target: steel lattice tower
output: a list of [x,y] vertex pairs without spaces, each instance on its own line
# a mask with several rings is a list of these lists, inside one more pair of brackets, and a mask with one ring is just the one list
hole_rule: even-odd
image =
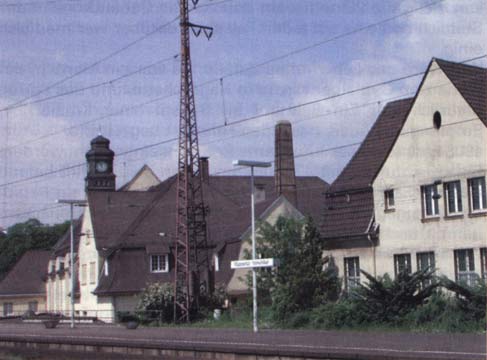
[[[174,321],[189,321],[191,309],[198,309],[200,292],[208,290],[208,280],[209,266],[207,250],[206,208],[203,198],[202,180],[200,171],[198,138],[190,49],[190,28],[197,37],[203,31],[209,40],[212,34],[212,28],[189,23],[189,15],[188,0],[180,0],[181,61],[180,110],[178,162],[177,193],[177,232],[175,240],[175,266],[174,289],[175,298],[174,313]],[[192,0],[194,7],[199,0]]]

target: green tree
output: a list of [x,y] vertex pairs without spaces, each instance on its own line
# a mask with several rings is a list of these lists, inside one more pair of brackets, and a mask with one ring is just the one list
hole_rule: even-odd
[[257,240],[257,251],[264,258],[271,257],[278,260],[280,266],[270,269],[263,269],[258,271],[260,294],[268,294],[272,303],[271,308],[274,319],[278,321],[283,321],[291,314],[302,311],[308,310],[327,301],[336,299],[338,295],[340,286],[335,267],[329,267],[324,271],[325,263],[323,257],[324,244],[320,239],[316,228],[310,218],[299,220],[280,217],[274,226],[264,223],[260,225]]
[[4,277],[6,274],[26,251],[35,249],[46,250],[50,249],[69,228],[69,222],[52,225],[45,225],[36,219],[30,219],[22,223],[18,223],[8,228],[7,234],[4,238],[0,240],[0,279]]

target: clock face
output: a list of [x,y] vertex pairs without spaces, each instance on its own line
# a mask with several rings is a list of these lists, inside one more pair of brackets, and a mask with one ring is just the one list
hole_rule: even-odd
[[108,166],[107,162],[103,161],[101,161],[96,163],[96,170],[101,173],[106,172],[108,170]]

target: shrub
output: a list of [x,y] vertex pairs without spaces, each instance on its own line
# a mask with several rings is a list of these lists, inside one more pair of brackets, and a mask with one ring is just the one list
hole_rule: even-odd
[[[357,305],[368,321],[382,323],[386,322],[393,323],[400,323],[404,320],[404,316],[424,303],[433,293],[440,283],[433,281],[433,269],[424,269],[410,274],[406,272],[399,273],[393,281],[387,274],[382,277],[376,278],[362,270],[369,283],[361,284],[354,292],[353,301],[357,301]],[[430,282],[425,286],[424,284]]]
[[348,300],[343,300],[333,303],[327,303],[312,310],[312,324],[314,328],[329,329],[337,329],[354,327],[358,325],[363,321],[364,317],[360,312],[356,303]]
[[136,307],[136,312],[143,324],[144,323],[168,323],[173,321],[174,309],[174,303],[173,288],[171,284],[164,284],[157,282],[147,286],[139,296],[138,303]]
[[486,289],[486,285],[484,281],[479,278],[472,287],[464,283],[457,283],[443,276],[440,281],[442,286],[456,294],[457,304],[460,310],[464,312],[465,316],[469,319],[475,321],[485,321],[486,315],[486,300],[487,296]]

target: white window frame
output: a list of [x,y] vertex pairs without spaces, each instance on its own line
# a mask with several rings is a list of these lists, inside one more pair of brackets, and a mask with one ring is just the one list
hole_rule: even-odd
[[[345,257],[344,260],[344,271],[345,279],[346,291],[349,291],[357,287],[360,283],[360,261],[358,256],[354,256],[356,257]],[[353,265],[354,269],[354,274],[350,276],[349,269],[350,265]]]
[[[455,263],[456,269],[456,282],[463,282],[469,285],[473,285],[478,277],[478,275],[475,271],[474,249],[460,249],[454,250]],[[466,270],[460,270],[460,261],[459,257],[465,254],[465,260]]]
[[[463,213],[463,207],[461,193],[461,182],[458,180],[454,181],[444,182],[445,198],[445,202],[446,212],[447,216],[455,215],[459,215]],[[449,202],[450,195],[450,191],[449,186],[453,184],[454,210],[450,208],[450,200]]]
[[14,315],[13,307],[13,303],[11,302],[5,302],[7,303],[3,303],[3,315],[6,316],[10,316]]
[[[483,197],[486,190],[486,186],[485,177],[474,177],[476,178],[472,178],[468,179],[468,188],[470,204],[470,209],[471,213],[477,213],[486,212],[487,210],[487,205],[484,201]],[[480,180],[479,185],[479,207],[478,209],[474,209],[473,186],[474,186],[473,182],[479,180]],[[483,179],[483,184],[482,182]]]
[[398,276],[401,271],[400,272],[399,265],[399,260],[404,258],[406,260],[405,263],[407,269],[409,274],[412,272],[411,258],[411,254],[409,253],[403,253],[399,254],[394,254],[394,264],[395,276]]
[[[166,255],[151,255],[150,258],[150,272],[153,273],[165,273],[169,272],[169,259],[168,254],[164,254]],[[164,262],[162,262],[162,258],[164,258]],[[155,261],[156,263],[153,262]]]
[[218,254],[214,254],[213,256],[214,268],[215,272],[219,272],[220,268],[220,263]]
[[[423,207],[423,218],[436,218],[440,216],[439,201],[438,184],[429,184],[421,186],[421,191]],[[428,205],[427,196],[428,190],[430,190],[432,215],[427,213],[427,203]]]
[[[435,270],[435,261],[436,263],[435,255],[434,251],[426,251],[424,252],[417,252],[416,254],[417,266],[417,271],[424,270],[427,266],[429,270]],[[424,288],[432,283],[432,279],[428,279],[430,280],[425,280],[421,283]],[[423,254],[427,256],[427,262],[426,266],[423,266],[422,259]]]
[[[394,210],[395,208],[395,194],[394,189],[389,189],[384,191],[385,210]],[[392,205],[391,202],[391,198],[392,200]]]

